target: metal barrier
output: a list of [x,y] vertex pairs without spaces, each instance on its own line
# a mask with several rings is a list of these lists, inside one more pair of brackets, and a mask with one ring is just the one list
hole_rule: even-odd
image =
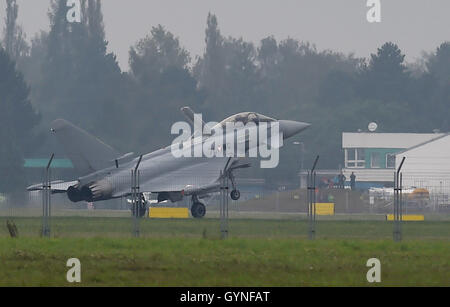
[[403,201],[402,196],[402,175],[401,170],[403,165],[405,161],[405,157],[404,156],[401,163],[394,175],[394,228],[393,235],[394,241],[398,242],[402,240],[402,213],[403,215],[402,208]]
[[315,222],[316,224],[316,176],[315,169],[317,165],[318,159],[319,161],[319,156],[317,156],[311,169],[308,173],[307,179],[308,181],[308,218],[309,222],[308,235],[309,239],[311,240],[315,239],[316,227]]
[[133,222],[133,230],[132,232],[134,237],[140,237],[140,219],[145,213],[145,209],[143,215],[142,213],[143,199],[140,190],[140,174],[139,167],[142,160],[142,155],[141,155],[134,169],[135,170],[131,170],[131,202]]
[[[170,189],[182,191],[162,198],[156,193],[152,194],[145,191],[149,175],[137,168],[135,173],[128,170],[120,177],[116,177],[112,185],[126,187],[127,195],[121,198],[91,203],[82,202],[74,203],[70,202],[65,194],[52,194],[47,211],[45,202],[49,189],[39,192],[27,193],[25,198],[16,202],[7,195],[0,195],[0,236],[9,236],[5,225],[7,219],[15,221],[20,236],[38,237],[45,234],[43,225],[49,226],[48,237],[89,237],[93,236],[120,237],[138,237],[171,236],[217,238],[250,237],[272,237],[276,238],[295,237],[308,239],[336,238],[393,239],[393,232],[401,231],[401,240],[424,237],[449,238],[450,210],[442,206],[426,205],[413,207],[412,202],[413,197],[401,183],[405,181],[405,174],[399,175],[399,186],[402,190],[391,191],[390,195],[375,195],[368,192],[318,187],[316,183],[319,179],[314,171],[310,171],[309,189],[288,190],[277,186],[269,185],[254,187],[237,184],[241,192],[241,198],[237,201],[229,200],[228,179],[222,176],[215,191],[201,196],[199,200],[206,205],[206,215],[202,218],[187,217],[187,213],[191,211],[192,197],[187,186],[183,195],[184,186],[179,184],[179,177],[189,178],[192,185],[201,186],[205,185],[203,175],[213,178],[218,175],[214,172],[199,175],[189,170],[177,171],[166,178],[164,185]],[[154,208],[182,208],[184,218],[152,216],[148,210]],[[136,216],[136,207],[144,205],[145,211]],[[397,221],[390,221],[387,214],[398,214]],[[44,222],[45,211],[48,213],[48,224]],[[429,202],[436,198],[430,192]],[[401,197],[396,196],[396,192],[401,192]],[[44,179],[44,186],[50,182]],[[319,203],[327,203],[326,207]],[[408,216],[413,216],[408,222]]]
[[229,210],[229,195],[228,197],[229,186],[228,177],[223,175],[225,174],[221,170],[220,175],[221,180],[220,191],[220,226],[221,238],[224,239],[228,238],[228,234],[229,230],[228,226]]
[[51,222],[51,197],[52,193],[51,188],[51,169],[50,167],[55,155],[52,154],[44,173],[43,184],[43,202],[42,207],[43,205],[42,222],[42,236],[46,237],[50,237],[51,233],[50,220]]

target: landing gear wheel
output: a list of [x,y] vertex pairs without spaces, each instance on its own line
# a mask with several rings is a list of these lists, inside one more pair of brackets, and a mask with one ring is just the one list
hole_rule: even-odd
[[[140,204],[138,207],[138,217],[142,218],[143,217],[145,216],[147,209],[145,205],[146,204]],[[135,210],[134,206],[131,210],[133,215],[134,217],[135,215]]]
[[191,213],[194,218],[202,218],[205,216],[206,210],[205,205],[202,203],[198,202],[194,202],[192,206],[191,207]]
[[[138,217],[142,218],[143,217],[144,217],[147,211],[147,208],[145,200],[142,195],[139,197],[139,201],[137,205],[137,209]],[[132,204],[131,207],[132,215],[135,216],[136,214],[136,206]]]
[[145,204],[141,204],[139,207],[139,217],[142,217],[140,218],[144,217],[147,211],[146,205]]
[[232,200],[236,200],[235,201],[239,199],[240,197],[240,191],[238,190],[232,190],[230,194]]

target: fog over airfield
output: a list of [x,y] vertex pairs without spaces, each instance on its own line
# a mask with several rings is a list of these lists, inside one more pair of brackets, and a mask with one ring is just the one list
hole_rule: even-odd
[[[412,62],[424,51],[434,50],[439,44],[450,39],[450,1],[446,0],[381,0],[382,8],[382,23],[369,24],[366,19],[366,0],[223,0],[102,0],[106,32],[110,50],[116,54],[123,69],[128,69],[128,52],[131,45],[148,34],[152,26],[162,24],[170,31],[180,38],[181,43],[190,51],[193,58],[203,53],[204,45],[204,35],[207,13],[211,12],[217,15],[221,31],[225,36],[242,37],[246,40],[257,43],[263,38],[273,34],[278,40],[289,37],[312,42],[320,49],[330,49],[347,53],[353,52],[358,56],[367,56],[386,41],[394,41],[407,54],[407,61]],[[19,0],[19,22],[23,25],[29,40],[37,31],[49,28],[47,13],[50,0]],[[0,18],[4,19],[5,0],[0,1]]]

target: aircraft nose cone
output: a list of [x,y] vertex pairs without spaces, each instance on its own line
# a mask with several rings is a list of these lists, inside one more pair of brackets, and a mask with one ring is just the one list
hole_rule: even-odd
[[280,130],[283,134],[283,138],[285,139],[295,135],[299,133],[304,130],[310,126],[310,124],[302,122],[293,121],[289,120],[279,120]]

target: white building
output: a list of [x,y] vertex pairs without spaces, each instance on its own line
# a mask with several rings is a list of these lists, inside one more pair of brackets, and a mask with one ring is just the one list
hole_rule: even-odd
[[450,134],[444,134],[429,141],[418,144],[396,154],[396,164],[399,165],[404,156],[406,158],[402,168],[403,184],[404,187],[412,187],[425,188],[434,194],[450,194]]
[[[356,177],[357,186],[364,188],[374,186],[382,186],[393,182],[394,171],[399,162],[395,161],[403,156],[408,154],[408,150],[418,149],[422,146],[428,145],[426,148],[439,139],[445,139],[446,134],[438,133],[425,134],[419,133],[387,133],[365,132],[360,132],[356,133],[342,133],[342,147],[344,151],[345,158],[343,172],[347,179],[350,180],[350,176],[353,172]],[[404,165],[405,169],[409,163],[411,168],[414,164],[408,158]],[[424,164],[431,161],[423,161]],[[413,150],[411,154],[416,153]]]

